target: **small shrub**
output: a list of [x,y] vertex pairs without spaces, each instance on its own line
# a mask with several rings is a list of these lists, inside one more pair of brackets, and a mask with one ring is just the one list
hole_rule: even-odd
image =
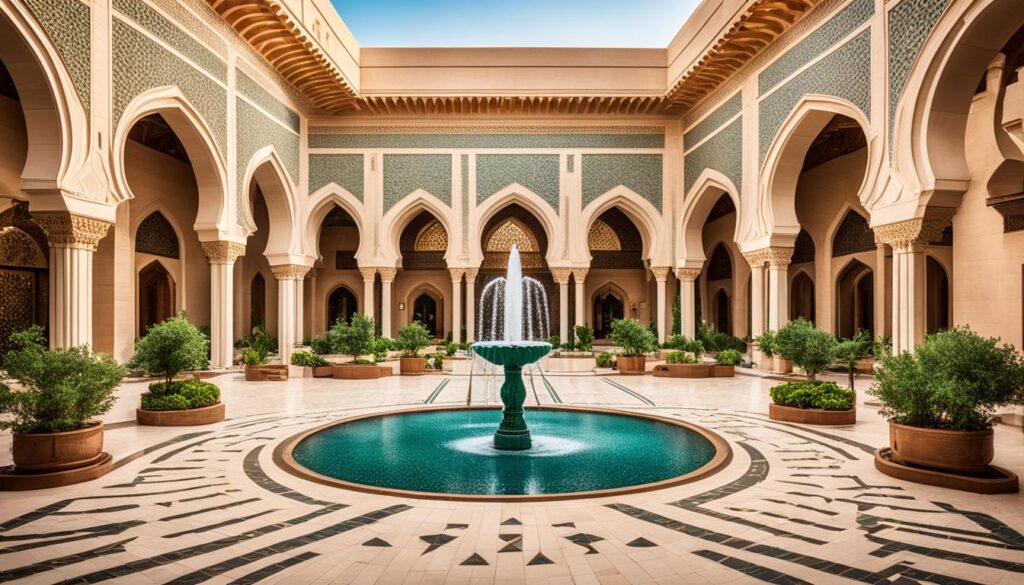
[[209,341],[196,327],[189,323],[184,314],[179,314],[149,328],[146,336],[136,341],[135,354],[129,363],[134,367],[141,368],[149,374],[161,376],[169,384],[178,373],[185,370],[204,369],[208,366]]
[[373,353],[373,345],[375,337],[373,319],[368,315],[357,313],[352,316],[350,323],[340,320],[333,325],[327,333],[335,352],[353,357],[353,363],[359,363],[359,356]]
[[743,356],[739,351],[728,349],[719,352],[716,356],[716,360],[719,365],[736,366],[741,364]]
[[833,346],[831,354],[832,359],[841,363],[848,374],[849,386],[853,390],[855,381],[855,376],[859,360],[863,357],[869,355],[872,345],[870,337],[866,332],[860,331],[853,338],[839,341]]
[[692,353],[695,357],[699,358],[703,356],[705,352],[705,348],[703,344],[700,340],[690,340],[681,348],[685,351]]
[[389,358],[389,352],[395,348],[395,341],[385,337],[377,337],[372,344],[372,351],[375,363],[385,361]]
[[263,323],[258,323],[255,327],[253,333],[240,340],[239,347],[253,349],[267,355],[278,350],[278,339],[268,333]]
[[824,371],[832,361],[835,338],[832,334],[815,328],[813,324],[803,318],[799,318],[787,324],[778,332],[775,342],[776,348],[778,353],[803,369],[806,374],[813,380],[816,375]]
[[327,366],[328,362],[322,357],[314,352],[306,351],[297,351],[292,354],[290,359],[291,365],[307,367],[318,367]]
[[672,364],[692,364],[697,363],[697,359],[688,353],[681,351],[673,351],[667,354],[666,359],[667,363]]
[[451,357],[455,355],[459,348],[457,343],[449,343],[446,345],[445,352],[447,357]]
[[576,325],[574,328],[574,334],[576,338],[576,346],[579,351],[587,352],[592,351],[594,336],[594,331],[592,327],[588,325]]
[[633,319],[620,319],[612,322],[611,341],[623,349],[623,355],[627,357],[636,357],[643,356],[657,348],[657,342],[654,334],[637,320]]
[[561,345],[561,340],[559,336],[549,336],[546,341],[551,344],[553,349],[558,349]]
[[242,361],[245,366],[258,366],[267,362],[267,355],[261,351],[256,349],[246,349],[242,355]]
[[685,350],[687,345],[690,341],[688,338],[682,335],[674,334],[667,338],[662,348],[668,349],[681,350],[681,351]]
[[436,352],[433,357],[433,368],[439,370],[443,368],[443,362],[445,355],[440,352]]
[[[3,360],[3,371],[0,375],[0,414],[10,415],[0,419],[0,429],[9,429],[17,433],[44,433],[70,431],[84,426],[88,421],[109,411],[117,400],[113,394],[127,370],[109,357],[93,354],[87,346],[49,350],[41,327],[35,326],[24,331],[12,334],[8,341],[8,351]],[[21,387],[14,391],[8,386],[13,380]]]
[[853,407],[855,393],[849,389],[841,388],[833,382],[819,381],[798,381],[780,384],[771,388],[770,395],[773,402],[778,405],[800,408],[809,408],[829,410],[848,410]]
[[150,410],[181,410],[199,408],[216,404],[220,398],[220,390],[216,385],[200,380],[184,380],[170,383],[160,382],[154,383],[149,386],[149,391],[141,395],[141,404],[143,409]]
[[459,348],[463,351],[469,351],[469,348],[473,347],[473,344],[467,341],[459,344]]
[[402,352],[402,357],[417,357],[420,350],[428,345],[431,341],[429,333],[426,327],[420,321],[415,321],[400,328],[395,343],[396,349]]
[[766,330],[755,338],[755,343],[758,347],[759,351],[768,357],[774,356],[776,349],[776,332],[771,330]]
[[595,358],[596,366],[600,368],[610,368],[614,366],[615,360],[615,356],[610,352],[605,351],[598,354]]
[[702,323],[697,334],[697,339],[703,343],[707,351],[716,352],[731,349],[742,352],[746,350],[746,343],[745,341],[727,333],[719,330],[714,324],[706,323]]
[[311,339],[309,345],[314,353],[321,355],[333,354],[334,352],[330,339],[326,336],[320,336]]

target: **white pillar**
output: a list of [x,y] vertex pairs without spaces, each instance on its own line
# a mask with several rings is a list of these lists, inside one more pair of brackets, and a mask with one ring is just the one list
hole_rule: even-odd
[[289,265],[271,266],[278,283],[278,328],[279,354],[283,364],[288,364],[296,342],[296,331],[301,329],[301,313],[297,313],[296,308],[301,306],[302,286],[302,280],[308,270],[307,266]]
[[574,325],[586,325],[584,314],[585,304],[584,298],[585,292],[585,280],[589,270],[588,268],[573,268],[572,271],[575,283],[575,314]]
[[210,263],[211,271],[211,313],[210,318],[211,340],[211,368],[229,368],[233,363],[233,266],[238,257],[244,254],[245,249],[242,244],[225,241],[201,242]]
[[886,271],[886,244],[876,240],[876,266],[874,274],[875,314],[873,322],[873,334],[876,338],[885,334],[886,326],[886,307],[884,301],[886,298],[886,283],[892,273]]
[[105,235],[111,224],[103,221],[63,212],[33,214],[33,219],[46,233],[49,245],[49,341],[52,348],[92,344],[93,284],[93,257],[99,242]]
[[666,330],[671,328],[671,326],[666,327],[666,307],[667,303],[666,294],[666,283],[670,268],[666,266],[660,266],[650,268],[656,279],[656,295],[657,335],[659,344],[664,343],[666,339]]
[[755,338],[764,333],[766,324],[765,313],[766,302],[765,295],[765,268],[766,258],[763,250],[759,250],[744,255],[751,268],[751,336]]
[[378,271],[381,276],[382,285],[381,294],[381,314],[380,318],[381,332],[382,336],[390,338],[394,337],[392,329],[392,318],[391,287],[398,269],[394,267],[378,267]]
[[475,318],[476,314],[475,291],[475,279],[478,273],[478,268],[465,268],[466,288],[466,341],[471,343],[475,341]]
[[452,340],[456,343],[461,343],[462,313],[462,279],[466,269],[452,267],[449,271],[452,279],[452,301],[453,305],[452,310]]
[[701,269],[689,268],[681,268],[677,270],[677,277],[680,282],[680,302],[681,324],[681,335],[691,339],[696,338],[695,281],[701,273]]
[[[305,279],[304,276],[296,281],[295,286],[295,295],[294,318],[295,319],[294,342],[297,345],[301,345],[304,337],[304,315]],[[304,267],[307,271],[309,267]]]
[[[374,315],[374,284],[377,271],[375,267],[360,267],[359,269],[363,278],[364,288],[361,313],[372,318]],[[328,323],[327,327],[328,329],[334,324]]]
[[793,252],[793,248],[770,248],[768,254],[768,298],[769,302],[768,319],[768,327],[772,330],[778,330],[789,322],[789,313],[788,268]]
[[566,268],[552,268],[551,271],[553,279],[558,285],[559,289],[559,338],[564,342],[568,340],[569,334],[569,314],[568,310],[569,296],[569,279],[571,275],[571,270]]

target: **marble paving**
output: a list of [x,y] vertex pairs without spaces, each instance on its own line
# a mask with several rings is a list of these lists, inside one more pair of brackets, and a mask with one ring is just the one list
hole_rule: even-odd
[[[769,421],[766,416],[770,381],[750,376],[712,380],[672,380],[663,378],[554,376],[528,383],[529,403],[606,406],[673,417],[713,429],[729,441],[735,455],[726,470],[699,482],[652,492],[595,499],[539,503],[474,503],[416,500],[352,492],[304,481],[277,468],[270,455],[278,443],[299,432],[346,416],[413,406],[466,403],[468,378],[438,375],[373,381],[297,380],[246,384],[238,372],[214,378],[223,389],[229,420],[213,426],[171,429],[138,427],[132,421],[143,383],[124,384],[118,406],[107,417],[106,445],[118,463],[113,473],[93,482],[55,490],[0,494],[0,583],[117,583],[502,584],[849,583],[1024,583],[1024,499],[1021,495],[980,496],[901,482],[874,471],[872,449],[888,442],[887,429],[876,408],[861,403],[855,427],[815,428]],[[1017,427],[997,427],[997,464],[1024,474],[1024,436]],[[497,385],[477,377],[473,389],[473,403],[493,401]],[[0,435],[0,465],[9,464],[9,434]]]

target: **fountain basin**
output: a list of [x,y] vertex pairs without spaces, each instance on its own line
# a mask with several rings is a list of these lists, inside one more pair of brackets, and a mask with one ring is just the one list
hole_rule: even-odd
[[651,490],[695,481],[722,469],[732,457],[728,444],[713,432],[669,418],[611,410],[553,407],[528,409],[535,443],[526,451],[503,451],[491,445],[491,431],[501,415],[496,408],[459,408],[445,407],[374,414],[333,423],[294,436],[277,447],[273,458],[290,473],[319,483],[373,493],[430,499],[493,501],[528,501],[582,498]]
[[504,367],[504,381],[500,390],[501,399],[504,406],[502,419],[493,439],[493,444],[496,449],[509,450],[523,450],[528,449],[532,446],[531,433],[524,418],[523,407],[526,397],[526,389],[522,379],[521,367],[534,363],[550,352],[552,347],[550,343],[533,341],[512,341],[498,342],[476,342],[472,346],[473,351],[489,362]]
[[521,367],[537,362],[551,351],[552,347],[550,343],[537,341],[528,341],[506,342],[492,341],[494,342],[478,342],[471,345],[473,351],[487,361],[496,365]]

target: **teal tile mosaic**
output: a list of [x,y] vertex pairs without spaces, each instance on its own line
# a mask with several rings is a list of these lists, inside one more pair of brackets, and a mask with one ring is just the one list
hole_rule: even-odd
[[309,180],[309,192],[312,193],[333,182],[345,189],[362,202],[364,195],[364,154],[324,155],[314,154],[309,156],[308,164]]
[[518,183],[529,189],[546,201],[555,209],[559,209],[560,178],[559,155],[515,155],[481,154],[476,157],[477,202],[481,203],[495,193],[514,183]]
[[418,189],[423,189],[447,204],[451,206],[452,192],[452,156],[447,154],[385,154],[383,158],[384,205],[383,209],[385,213],[393,206],[410,193]]
[[224,87],[163,48],[146,36],[116,17],[112,25],[113,82],[113,120],[119,121],[128,103],[138,95],[153,88],[176,85],[197,110],[210,128],[220,150],[226,153],[227,121],[227,93]]
[[684,134],[684,148],[696,144],[715,131],[741,111],[742,105],[742,92],[738,92],[730,98],[724,101],[719,107]]
[[810,67],[762,100],[759,106],[760,129],[759,136],[760,158],[762,162],[779,129],[802,97],[808,94],[822,94],[846,99],[860,109],[870,119],[871,77],[871,41],[869,28]]
[[888,123],[890,144],[893,136],[896,109],[913,65],[916,61],[921,48],[949,5],[951,0],[902,0],[888,12],[888,56],[889,84]]
[[455,134],[424,134],[313,134],[309,136],[310,148],[423,148],[456,149],[524,148],[664,148],[664,134]]
[[470,193],[469,170],[469,155],[463,153],[460,160],[461,172],[461,224],[462,228],[461,247],[463,254],[468,254],[469,213],[469,201]]
[[692,151],[686,154],[684,158],[684,192],[688,193],[702,172],[708,168],[719,171],[731,180],[738,190],[742,192],[742,117],[733,122]]
[[873,16],[875,0],[854,0],[831,18],[776,59],[758,75],[759,94],[763,94],[776,86],[798,69],[824,53],[867,21]]
[[240,226],[244,201],[248,194],[244,188],[245,170],[255,152],[268,145],[273,145],[292,183],[297,182],[299,170],[300,144],[300,137],[269,118],[247,102],[240,98],[236,98],[236,117],[237,129],[236,158],[239,222]]
[[236,68],[236,90],[293,130],[296,134],[300,132],[300,119],[299,114],[277,99],[257,82],[240,70]]
[[151,8],[141,0],[113,0],[113,7],[135,22],[154,36],[166,43],[220,81],[225,82],[227,77],[227,66],[223,59],[212,52],[172,22]]
[[25,4],[36,18],[56,47],[71,76],[76,92],[86,108],[90,108],[91,88],[90,60],[91,50],[91,12],[89,6],[78,0],[24,0]]
[[582,172],[582,202],[584,206],[618,185],[622,185],[636,192],[660,210],[662,205],[663,173],[662,155],[658,154],[595,154],[582,156],[581,166]]

